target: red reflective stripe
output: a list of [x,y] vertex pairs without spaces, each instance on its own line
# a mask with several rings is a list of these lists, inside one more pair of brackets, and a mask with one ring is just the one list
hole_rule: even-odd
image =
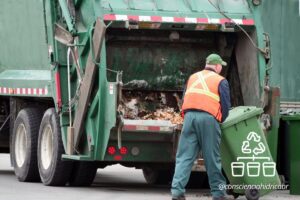
[[9,88],[9,94],[14,94],[15,92],[13,88]]
[[243,20],[243,25],[254,25],[255,23],[253,19],[243,19],[242,22]]
[[0,87],[0,95],[1,93],[4,94],[23,95],[34,95],[38,96],[42,95],[46,95],[48,94],[48,90],[45,88],[6,88]]
[[208,19],[206,18],[197,18],[197,23],[208,23]]
[[[127,17],[128,20],[137,21],[145,21],[141,19],[144,19],[145,17],[149,17],[151,22],[163,22],[163,17],[161,16],[146,16],[142,17],[135,15],[122,15],[123,17]],[[191,23],[184,17],[170,17],[166,16],[165,18],[173,18],[173,20],[166,20],[166,22],[172,23],[170,22],[183,23]],[[104,20],[107,21],[125,20],[125,18],[121,20],[122,19],[117,19],[117,16],[114,14],[107,14],[105,15],[104,16]],[[213,24],[218,24],[233,23],[232,20],[225,18],[221,18],[223,19],[214,19],[220,21],[214,21]],[[243,25],[254,25],[255,23],[253,19],[243,19],[242,22]],[[209,24],[209,19],[207,18],[197,18],[197,23],[202,24]],[[242,19],[238,19],[236,20],[240,20]]]
[[111,21],[115,21],[116,19],[116,15],[114,14],[108,14],[104,15],[104,20]]
[[174,22],[185,23],[185,18],[181,17],[174,17]]
[[162,17],[160,16],[151,16],[151,21],[154,22],[162,22]]
[[136,130],[136,126],[134,125],[125,125],[123,128],[123,130],[128,130],[131,131],[129,130],[133,131],[131,130]]
[[135,21],[139,21],[139,16],[128,16],[128,20]]
[[220,19],[220,23],[223,24],[227,23],[231,23],[232,21],[228,19],[224,18],[222,19]]
[[148,126],[148,130],[151,131],[160,131],[160,127],[158,126]]
[[39,95],[43,95],[43,89],[39,88],[37,88],[37,94]]
[[55,75],[55,80],[56,86],[55,84],[56,88],[56,98],[58,106],[59,107],[63,106],[62,105],[61,90],[60,76],[59,72],[56,72]]

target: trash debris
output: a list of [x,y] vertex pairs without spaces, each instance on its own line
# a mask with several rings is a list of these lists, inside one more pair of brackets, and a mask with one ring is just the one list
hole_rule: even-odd
[[147,120],[168,120],[172,122],[172,124],[176,124],[178,125],[183,124],[183,119],[180,114],[181,113],[176,113],[174,110],[174,108],[172,108],[166,107],[168,108],[161,109],[157,109],[154,113],[150,113],[150,114],[144,116],[142,119]]
[[180,125],[183,123],[183,120],[180,113],[180,101],[179,94],[175,92],[153,92],[131,91],[122,91],[122,99],[123,101],[119,107],[119,110],[123,115],[125,119],[144,120],[167,120],[172,122],[173,124]]

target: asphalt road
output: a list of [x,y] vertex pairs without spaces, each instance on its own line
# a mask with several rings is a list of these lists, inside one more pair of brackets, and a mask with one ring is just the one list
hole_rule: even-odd
[[[170,200],[169,188],[165,186],[151,186],[147,185],[142,175],[142,171],[131,168],[127,168],[117,165],[98,170],[97,175],[92,186],[87,188],[57,187],[47,187],[40,183],[19,183],[14,174],[12,167],[10,166],[9,155],[5,154],[0,154],[0,200],[87,200],[149,200]],[[265,200],[271,200],[275,199],[282,200],[300,200],[300,196],[290,196],[287,191],[276,191],[260,199]],[[187,200],[197,200],[201,199],[206,200],[211,199],[208,190],[193,189],[187,191]],[[238,199],[245,199],[243,196]]]

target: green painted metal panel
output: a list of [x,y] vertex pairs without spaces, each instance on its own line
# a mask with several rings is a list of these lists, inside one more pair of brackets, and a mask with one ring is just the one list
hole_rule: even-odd
[[2,0],[0,8],[0,45],[0,72],[5,69],[48,69],[49,64],[48,59],[48,49],[46,41],[46,34],[44,21],[43,0],[28,0],[24,1],[20,0]]
[[[5,82],[9,81],[15,81],[28,82],[36,80],[39,81],[51,81],[51,72],[47,70],[5,70],[4,72],[0,74],[0,81],[1,79],[4,83],[2,84],[5,84],[10,85]],[[21,86],[23,85],[19,85],[19,87]]]
[[287,126],[285,132],[286,135],[287,133],[288,142],[289,146],[288,147],[287,154],[288,162],[287,164],[289,168],[290,194],[296,195],[300,195],[300,170],[299,172],[300,164],[299,146],[300,134],[300,117],[299,113],[294,115],[287,116],[282,116],[282,119],[286,122]]
[[280,86],[281,90],[281,100],[286,101],[300,101],[300,90],[299,86],[300,80],[300,58],[299,54],[300,50],[299,36],[300,28],[299,3],[299,0],[278,0],[274,1],[262,1],[263,3],[261,9],[262,17],[262,21],[266,32],[270,33],[272,55],[271,62],[272,60],[271,82],[273,86]]
[[[43,97],[51,97],[52,91],[51,71],[45,70],[6,70],[1,73],[0,74],[0,87],[12,88],[15,90],[19,89],[20,90],[24,89],[31,88],[36,90],[41,89],[47,90],[47,92],[41,92]],[[36,91],[32,91],[31,93],[26,96],[37,96],[35,95],[40,92]],[[20,91],[19,93],[22,93],[25,97],[28,92],[24,92]]]
[[[148,0],[144,1],[134,0],[123,1],[115,0],[109,1],[102,1],[101,5],[104,9],[111,10],[118,10],[118,11],[122,10],[127,12],[131,10],[142,11],[149,11],[153,13],[157,14],[157,11],[162,12],[174,12],[180,16],[193,12],[197,12],[206,13],[216,12],[216,9],[211,5],[209,1],[205,0],[173,0],[171,4],[169,0]],[[221,1],[211,0],[211,2],[219,7],[223,11],[227,13],[237,13],[250,14],[250,10],[248,4],[246,0],[231,0]]]

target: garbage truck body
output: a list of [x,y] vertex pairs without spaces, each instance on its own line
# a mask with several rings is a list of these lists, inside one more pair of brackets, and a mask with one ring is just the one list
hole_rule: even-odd
[[[176,151],[181,125],[169,119],[160,119],[160,114],[164,112],[164,106],[176,114],[180,113],[180,100],[186,81],[191,74],[204,68],[206,57],[211,53],[219,53],[229,65],[223,69],[222,75],[227,78],[231,87],[232,106],[247,106],[272,107],[277,97],[268,98],[273,91],[269,84],[270,58],[270,43],[268,35],[264,33],[259,7],[248,0],[229,0],[223,1],[203,0],[199,1],[185,0],[104,1],[100,0],[38,0],[5,0],[1,3],[0,14],[0,147],[2,152],[10,152],[12,164],[19,181],[33,181],[39,179],[46,185],[88,185],[92,182],[97,169],[117,163],[130,167],[142,168],[147,182],[154,182],[168,174],[174,166]],[[265,109],[265,124],[278,115],[271,109]],[[265,130],[273,135],[272,127]]]

